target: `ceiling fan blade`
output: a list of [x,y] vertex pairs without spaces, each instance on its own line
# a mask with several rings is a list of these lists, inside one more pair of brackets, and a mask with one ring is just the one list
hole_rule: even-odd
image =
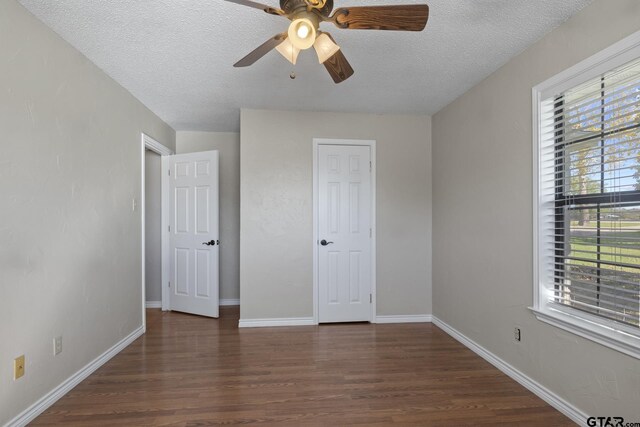
[[248,0],[226,0],[226,1],[246,6],[254,8],[263,10],[267,13],[275,15],[285,16],[286,14],[284,11],[278,8],[274,8],[263,4]]
[[[338,50],[337,52],[323,63],[325,67],[333,79],[336,84],[338,84],[346,80],[354,74],[354,70],[353,69],[342,52],[342,50]],[[325,32],[334,43],[336,42],[330,34]]]
[[337,27],[345,29],[365,29],[382,30],[405,31],[421,31],[425,28],[429,15],[429,6],[425,4],[423,5],[372,6],[338,8],[328,20],[332,21]]
[[288,37],[286,32],[277,35],[268,40],[260,46],[236,63],[233,67],[245,67],[249,66],[253,64],[265,55],[284,41]]

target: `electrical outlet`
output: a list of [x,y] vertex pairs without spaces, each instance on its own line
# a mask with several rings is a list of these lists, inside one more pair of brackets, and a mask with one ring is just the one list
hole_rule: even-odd
[[520,342],[521,340],[521,332],[520,328],[515,328],[514,333],[514,337],[516,341]]
[[26,356],[22,355],[14,359],[14,380],[16,380],[24,376],[25,372],[25,357]]
[[54,338],[53,343],[54,356],[55,356],[59,355],[62,351],[62,336],[59,336]]

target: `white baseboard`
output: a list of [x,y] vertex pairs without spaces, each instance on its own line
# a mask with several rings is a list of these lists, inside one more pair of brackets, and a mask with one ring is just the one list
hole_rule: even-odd
[[313,318],[273,318],[271,319],[240,319],[238,327],[241,328],[268,327],[297,326],[315,326],[316,324]]
[[[221,299],[219,302],[219,306],[237,306],[241,303],[239,299]],[[162,301],[147,301],[145,304],[146,308],[153,309],[162,308]]]
[[575,422],[580,425],[586,425],[587,421],[588,415],[550,390],[518,370],[461,333],[433,315],[433,324],[438,327],[481,357],[520,384]]
[[410,323],[427,323],[432,322],[432,315],[378,315],[375,319],[375,323],[380,324]]
[[[312,318],[275,318],[273,319],[241,319],[239,322],[239,328],[266,327],[293,326],[312,326],[317,325]],[[376,317],[375,323],[383,324],[400,323],[428,323],[432,321],[432,315],[382,315]]]
[[32,421],[81,382],[125,348],[144,333],[144,327],[141,326],[130,334],[70,377],[48,393],[24,411],[11,420],[5,427],[20,427],[25,426]]

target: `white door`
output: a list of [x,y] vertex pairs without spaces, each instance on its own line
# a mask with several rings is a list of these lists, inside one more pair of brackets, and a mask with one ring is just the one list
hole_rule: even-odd
[[318,257],[318,282],[319,288],[318,311],[320,323],[359,321],[371,321],[371,224],[371,202],[372,198],[371,161],[370,146],[318,145],[318,152]]
[[171,199],[170,234],[171,272],[169,306],[171,310],[212,317],[219,317],[219,218],[218,151],[204,152],[171,156],[170,162],[170,189]]

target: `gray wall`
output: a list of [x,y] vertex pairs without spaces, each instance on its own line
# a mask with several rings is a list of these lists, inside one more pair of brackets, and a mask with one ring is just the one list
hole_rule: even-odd
[[431,314],[431,118],[427,116],[396,116],[250,110],[241,111],[241,248],[240,263],[241,319],[313,317],[312,200],[312,138],[372,139],[377,141],[377,315]]
[[146,219],[145,224],[145,275],[146,301],[159,302],[162,300],[161,290],[162,274],[161,220],[162,215],[161,182],[161,156],[151,151],[145,150],[145,215]]
[[195,132],[185,132],[179,131],[176,136],[176,152],[180,154],[204,151],[219,150],[220,159],[220,299],[225,300],[236,300],[240,298],[239,273],[240,219],[240,137],[239,133]]
[[[142,325],[141,242],[141,209],[132,210],[133,200],[140,201],[141,164],[140,133],[144,131],[169,147],[174,147],[175,132],[111,79],[13,0],[0,0],[0,127],[2,131],[0,165],[0,316],[0,426],[4,424],[129,334]],[[26,376],[17,381],[12,380],[13,358],[26,354]],[[53,358],[52,339],[63,335],[63,353]]]
[[[536,320],[527,307],[532,306],[532,87],[630,34],[640,29],[640,3],[636,0],[596,0],[593,4],[557,29],[433,117],[434,198],[433,283],[434,315],[441,319],[496,355],[591,415],[625,416],[629,421],[637,419],[640,384],[640,364],[637,360]],[[516,343],[513,337],[514,326],[522,327],[522,342]]]

